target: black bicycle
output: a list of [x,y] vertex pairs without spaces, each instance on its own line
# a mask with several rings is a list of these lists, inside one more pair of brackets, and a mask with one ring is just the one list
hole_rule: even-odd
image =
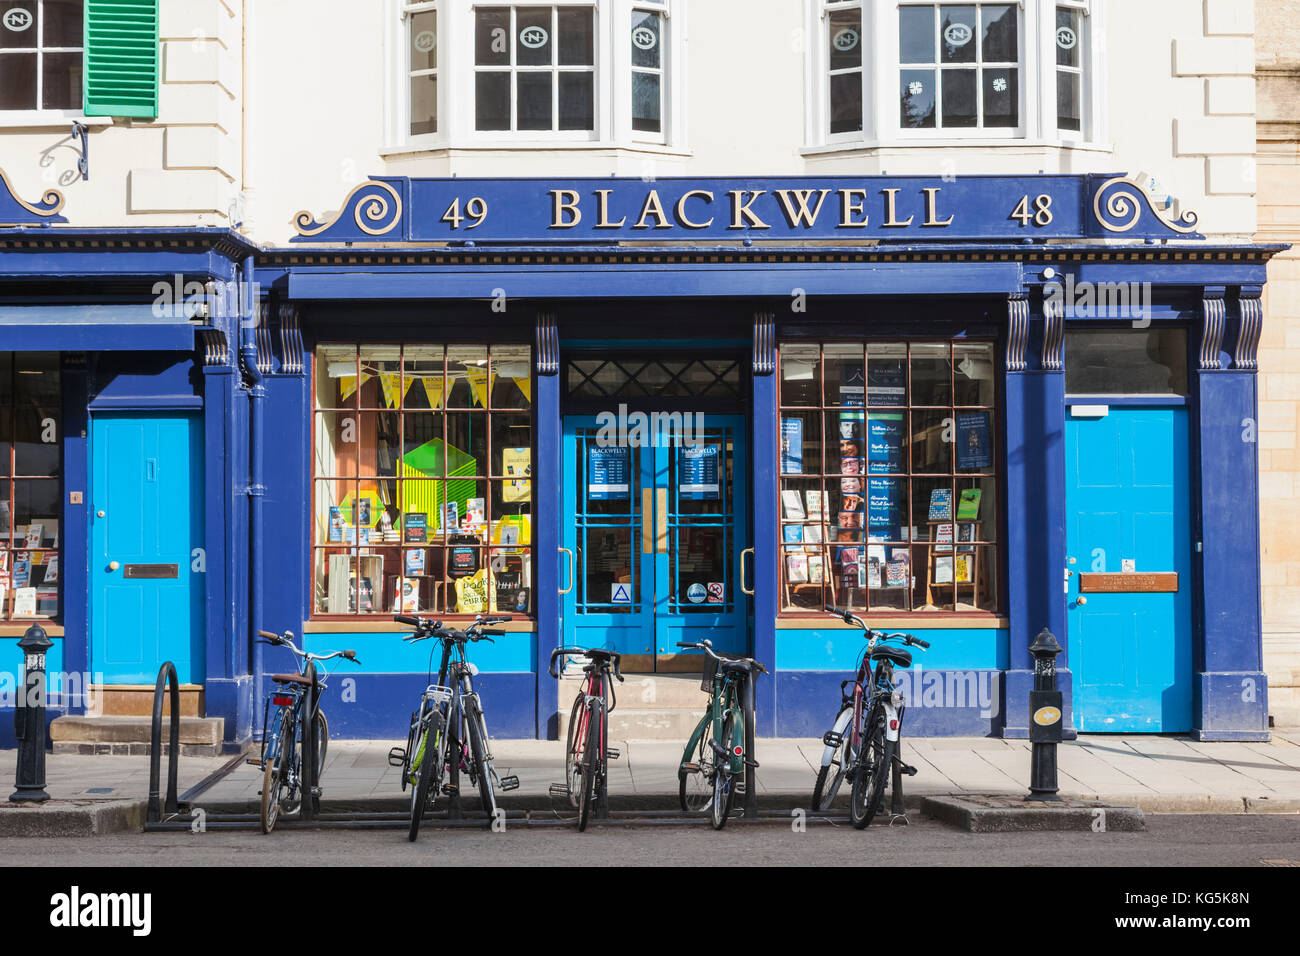
[[829,809],[842,780],[851,780],[850,819],[856,829],[866,828],[879,811],[892,768],[897,764],[900,774],[914,775],[915,769],[902,762],[900,750],[905,699],[894,683],[894,667],[911,667],[912,653],[892,641],[926,650],[930,643],[903,632],[885,633],[868,629],[862,619],[851,612],[828,605],[824,610],[862,629],[867,642],[854,680],[841,683],[841,708],[833,727],[823,738],[825,749],[813,799],[814,810]]
[[505,634],[505,630],[488,630],[486,626],[511,620],[509,616],[485,617],[480,615],[464,631],[444,626],[441,622],[416,617],[396,616],[393,620],[415,628],[414,634],[403,639],[409,643],[433,638],[442,644],[442,656],[436,682],[431,682],[423,693],[418,711],[412,714],[406,747],[389,750],[389,765],[402,767],[402,787],[412,786],[408,840],[415,841],[424,814],[433,807],[439,794],[458,795],[460,774],[464,772],[479,791],[482,807],[491,822],[496,813],[495,790],[510,791],[519,788],[518,776],[499,777],[495,770],[481,701],[473,686],[474,667],[466,658],[465,645]]
[[605,806],[607,802],[608,760],[618,758],[619,752],[608,746],[608,714],[614,710],[617,701],[609,677],[624,681],[620,671],[620,655],[603,649],[559,648],[552,652],[549,667],[549,674],[557,680],[556,659],[566,656],[585,656],[590,661],[582,668],[585,676],[574,702],[568,733],[566,752],[566,784],[551,786],[552,793],[563,793],[578,810],[578,830],[584,832],[587,826],[593,801]]
[[[303,799],[311,799],[313,810],[319,810],[320,784],[328,743],[328,723],[319,702],[327,674],[320,674],[314,664],[342,657],[360,665],[353,650],[336,651],[322,656],[303,651],[294,644],[294,635],[290,630],[280,634],[259,630],[260,643],[287,648],[295,655],[298,672],[268,675],[277,687],[265,701],[261,755],[260,760],[248,761],[263,770],[260,806],[260,825],[264,834],[272,831],[282,811],[288,814],[299,813]],[[302,748],[307,740],[306,730],[309,726],[315,735],[316,755],[313,781],[308,781],[304,772]],[[309,715],[303,703],[309,689],[313,689],[315,705]]]

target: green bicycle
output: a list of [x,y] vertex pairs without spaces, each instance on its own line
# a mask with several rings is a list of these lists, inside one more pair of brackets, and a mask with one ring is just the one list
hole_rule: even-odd
[[711,693],[709,705],[686,745],[679,769],[679,800],[683,811],[692,813],[710,810],[712,827],[717,831],[724,827],[747,768],[756,769],[759,765],[745,750],[745,739],[753,739],[754,718],[752,693],[746,693],[746,682],[754,680],[759,672],[767,673],[763,665],[749,658],[724,657],[713,651],[711,642],[705,640],[698,643],[678,643],[678,647],[705,651],[713,666],[706,666],[701,687]]

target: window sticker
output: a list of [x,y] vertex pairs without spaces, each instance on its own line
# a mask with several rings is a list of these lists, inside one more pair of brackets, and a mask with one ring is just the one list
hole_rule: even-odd
[[1066,50],[1073,49],[1077,43],[1077,37],[1073,29],[1067,26],[1060,26],[1056,32],[1056,41],[1058,46],[1062,49]]
[[549,42],[549,34],[547,30],[540,26],[533,25],[526,27],[520,31],[519,38],[521,44],[530,49],[538,49],[543,47]]
[[957,47],[963,46],[969,42],[973,36],[973,31],[969,25],[962,23],[952,23],[944,31],[944,38],[951,45]]
[[22,32],[33,26],[34,18],[31,12],[23,8],[12,8],[5,13],[3,19],[4,26],[14,32]]
[[657,38],[654,31],[648,27],[644,26],[637,26],[632,31],[632,42],[639,50],[648,51],[654,49],[657,44]]
[[845,28],[836,32],[832,38],[832,42],[836,50],[843,52],[847,52],[855,49],[859,41],[859,35],[857,31],[849,28]]

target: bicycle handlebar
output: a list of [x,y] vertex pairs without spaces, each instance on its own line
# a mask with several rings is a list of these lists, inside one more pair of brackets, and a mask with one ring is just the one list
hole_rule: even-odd
[[[553,650],[548,666],[548,674],[557,680],[559,676],[555,668],[555,662],[558,657],[567,656],[584,656],[598,664],[600,660],[588,653],[588,649],[573,647],[561,647]],[[626,681],[621,672],[621,654],[611,653],[608,659],[612,674],[621,682]]]
[[339,657],[347,659],[356,664],[362,664],[352,649],[332,652],[324,655],[320,655],[301,650],[294,644],[292,632],[287,631],[282,634],[277,634],[259,629],[256,633],[265,640],[258,642],[287,648],[302,660],[325,661]]
[[704,650],[708,656],[717,661],[734,663],[738,661],[747,661],[763,673],[769,673],[761,663],[751,658],[728,658],[718,655],[712,648],[711,642],[706,639],[698,643],[690,642],[679,642],[676,646],[686,649]]
[[905,632],[898,632],[886,633],[868,628],[863,620],[855,615],[850,610],[837,608],[828,604],[823,607],[826,612],[831,613],[843,619],[845,623],[856,624],[864,630],[866,638],[872,643],[881,640],[900,639],[903,643],[918,647],[924,650],[930,647],[930,643]]

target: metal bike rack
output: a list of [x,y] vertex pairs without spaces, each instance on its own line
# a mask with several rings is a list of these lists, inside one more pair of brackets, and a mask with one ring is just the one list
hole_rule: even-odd
[[[177,760],[179,752],[180,708],[179,686],[176,669],[172,661],[166,661],[160,668],[155,687],[153,705],[150,754],[150,785],[146,817],[147,824],[160,822],[164,811],[169,815],[178,814],[180,806],[177,795]],[[168,756],[168,788],[165,805],[160,801],[161,739],[164,681],[170,686],[170,726]]]

